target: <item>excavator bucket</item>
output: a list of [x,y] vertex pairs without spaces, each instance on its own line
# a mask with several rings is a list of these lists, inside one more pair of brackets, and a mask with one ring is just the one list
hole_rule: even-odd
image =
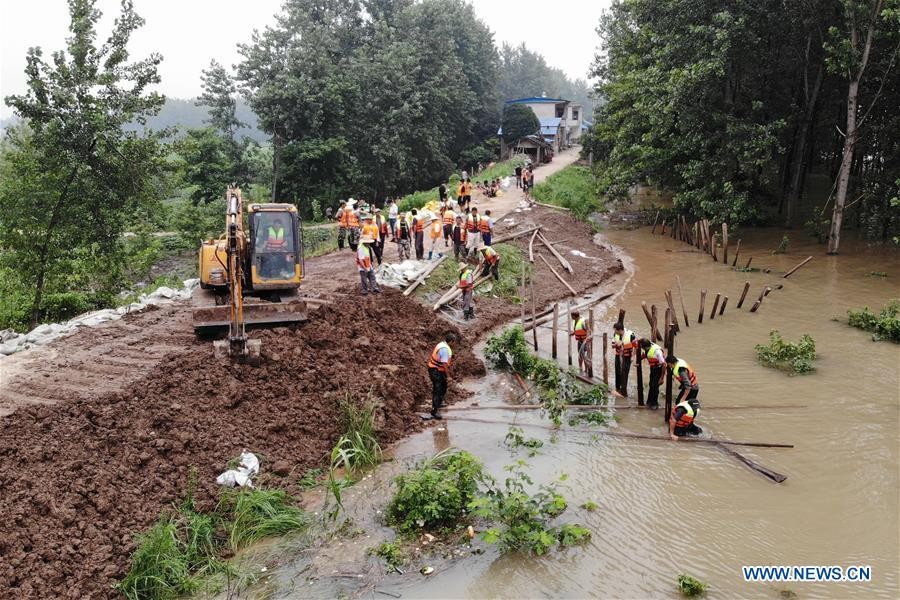
[[[248,296],[243,299],[243,318],[246,326],[273,326],[309,320],[307,303],[297,294],[295,290],[280,291],[276,302]],[[226,328],[231,324],[231,309],[226,300],[220,300],[213,291],[197,288],[192,297],[192,307],[193,325],[196,332],[201,333]]]

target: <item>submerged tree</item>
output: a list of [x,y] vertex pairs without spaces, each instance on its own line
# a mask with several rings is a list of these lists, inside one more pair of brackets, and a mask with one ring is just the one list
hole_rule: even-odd
[[[155,53],[143,60],[129,62],[128,42],[132,33],[144,23],[126,0],[107,41],[98,47],[96,25],[101,15],[93,0],[70,0],[70,33],[65,50],[56,52],[48,64],[40,48],[30,48],[26,59],[27,92],[4,99],[24,123],[10,134],[10,145],[3,159],[4,174],[0,188],[0,245],[12,258],[10,264],[33,290],[30,313],[31,326],[42,320],[46,290],[60,288],[65,280],[85,288],[105,285],[121,265],[121,235],[132,209],[155,199],[154,178],[162,163],[158,137],[124,132],[122,126],[135,120],[139,122],[158,111],[165,99],[147,88],[160,81],[157,70],[161,57]],[[71,281],[85,271],[94,273],[101,281]]]

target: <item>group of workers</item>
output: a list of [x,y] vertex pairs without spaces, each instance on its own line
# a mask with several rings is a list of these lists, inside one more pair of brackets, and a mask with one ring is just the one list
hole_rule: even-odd
[[[650,368],[649,385],[646,404],[648,409],[655,410],[659,408],[658,397],[666,366],[672,371],[673,378],[680,386],[678,395],[673,404],[672,414],[669,419],[670,436],[674,439],[687,435],[699,435],[703,431],[695,422],[700,410],[699,395],[699,386],[695,371],[686,361],[666,352],[663,347],[647,338],[639,337],[620,321],[614,323],[611,345],[614,351],[614,375],[615,391],[624,396],[628,396],[628,379],[636,351],[641,360],[646,359]],[[573,323],[572,334],[578,341],[579,368],[585,371],[590,360],[589,326],[576,310],[572,313]]]

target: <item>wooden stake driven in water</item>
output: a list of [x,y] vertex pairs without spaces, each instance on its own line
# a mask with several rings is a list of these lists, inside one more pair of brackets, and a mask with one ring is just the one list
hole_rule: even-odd
[[728,301],[728,296],[724,296],[722,302],[721,307],[718,314],[721,316],[724,314],[725,308]]
[[590,378],[593,378],[593,357],[594,335],[594,316],[593,309],[589,309],[588,323],[587,358],[587,373]]
[[807,263],[813,259],[813,256],[809,256],[809,257],[798,264],[783,275],[783,279],[788,277]]
[[[668,424],[672,410],[673,398],[673,376],[672,371],[666,364],[665,369],[665,398],[666,396],[664,422]],[[674,335],[668,335],[668,343],[666,348],[667,356],[674,356]]]
[[741,247],[741,242],[743,241],[739,238],[737,242],[736,249],[732,264],[732,268],[736,266],[740,251]]
[[700,308],[698,316],[698,323],[702,324],[705,307],[705,302],[707,291],[706,289],[702,289],[700,293]]
[[680,280],[680,276],[676,275],[676,281],[678,286],[680,298],[680,302],[682,310],[685,326],[689,328],[689,321],[684,302],[684,294]]
[[570,335],[570,331],[574,330],[573,326],[571,310],[571,302],[567,302],[567,312],[566,316],[567,322],[566,336],[567,342],[567,360],[568,366],[572,367],[572,335]]
[[755,313],[758,309],[762,303],[765,296],[767,296],[771,289],[771,288],[767,286],[763,288],[763,289],[759,296],[758,300],[753,305],[750,310],[751,313]]
[[723,264],[728,265],[728,228],[727,223],[722,222],[722,234],[723,256]]
[[666,290],[665,295],[666,300],[668,305],[672,321],[677,332],[680,328],[675,309],[671,290]]
[[750,287],[750,283],[748,280],[745,284],[739,300],[737,306],[738,310],[739,309],[741,308],[746,296],[748,291]]
[[[532,312],[532,322],[536,322],[536,306],[534,286],[534,275],[533,272],[530,281],[531,304]],[[533,345],[536,353],[538,350],[537,326],[532,327],[533,337]]]
[[[671,310],[668,308],[666,308],[665,315],[665,319],[664,323],[668,324],[671,323]],[[671,334],[670,328],[668,325],[665,328],[664,343],[667,347],[668,343],[668,338]],[[671,329],[674,330],[674,325]]]
[[659,210],[658,212],[657,210],[655,217],[653,225],[651,232],[651,234],[655,234],[656,229],[658,222],[660,214]]
[[715,297],[713,306],[710,314],[710,318],[711,320],[715,318],[720,300],[721,298],[721,294],[717,293]]

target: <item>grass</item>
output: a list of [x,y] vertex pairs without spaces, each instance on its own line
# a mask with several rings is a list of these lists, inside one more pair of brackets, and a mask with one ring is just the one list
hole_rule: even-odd
[[298,487],[303,491],[311,490],[319,485],[319,479],[324,471],[320,468],[313,468],[315,469],[310,469],[302,476],[298,482]]
[[[414,208],[419,209],[431,201],[439,201],[438,185],[430,189],[415,192],[405,196],[398,201],[398,207],[401,212],[409,211]],[[517,157],[506,161],[499,162],[483,171],[476,176],[472,176],[473,186],[475,181],[488,180],[513,175],[515,167],[524,164],[524,158]],[[455,174],[449,177],[448,191],[451,196],[456,197],[456,188],[459,182],[459,176]]]
[[877,315],[865,307],[861,310],[848,310],[848,325],[868,331],[873,332],[873,341],[886,340],[900,343],[900,319],[898,315],[900,311],[900,299],[891,299],[881,310]]
[[375,555],[384,560],[391,570],[397,570],[406,563],[407,557],[398,543],[385,541],[375,548],[370,549],[369,553]]
[[236,551],[259,540],[269,537],[281,535],[305,528],[308,524],[308,519],[303,511],[291,504],[289,496],[282,490],[271,490],[250,488],[224,492],[220,500],[218,512],[233,515],[225,527],[228,535],[228,543],[232,551]]
[[[519,296],[523,265],[527,277],[531,276],[533,265],[524,259],[524,251],[514,244],[508,243],[503,243],[492,246],[501,256],[499,281],[490,280],[491,287],[488,296],[503,299],[514,304],[519,304],[524,300]],[[421,294],[443,293],[459,282],[458,260],[446,260],[442,265],[438,267],[418,289]],[[476,288],[476,295],[485,293],[487,283]],[[481,270],[476,270],[477,277]]]
[[576,218],[583,221],[587,221],[591,213],[596,212],[603,208],[603,204],[600,199],[594,175],[589,168],[576,165],[570,165],[552,175],[534,187],[532,195],[536,201],[569,209]]
[[764,365],[798,374],[808,373],[815,370],[812,364],[816,357],[815,341],[808,334],[804,334],[796,344],[784,340],[776,329],[769,333],[770,343],[766,345],[759,344],[755,348],[758,360]]
[[360,403],[349,392],[341,403],[343,438],[343,443],[337,444],[348,451],[345,465],[353,472],[372,467],[381,462],[382,456],[382,451],[377,439],[374,422],[376,403],[370,398]]

